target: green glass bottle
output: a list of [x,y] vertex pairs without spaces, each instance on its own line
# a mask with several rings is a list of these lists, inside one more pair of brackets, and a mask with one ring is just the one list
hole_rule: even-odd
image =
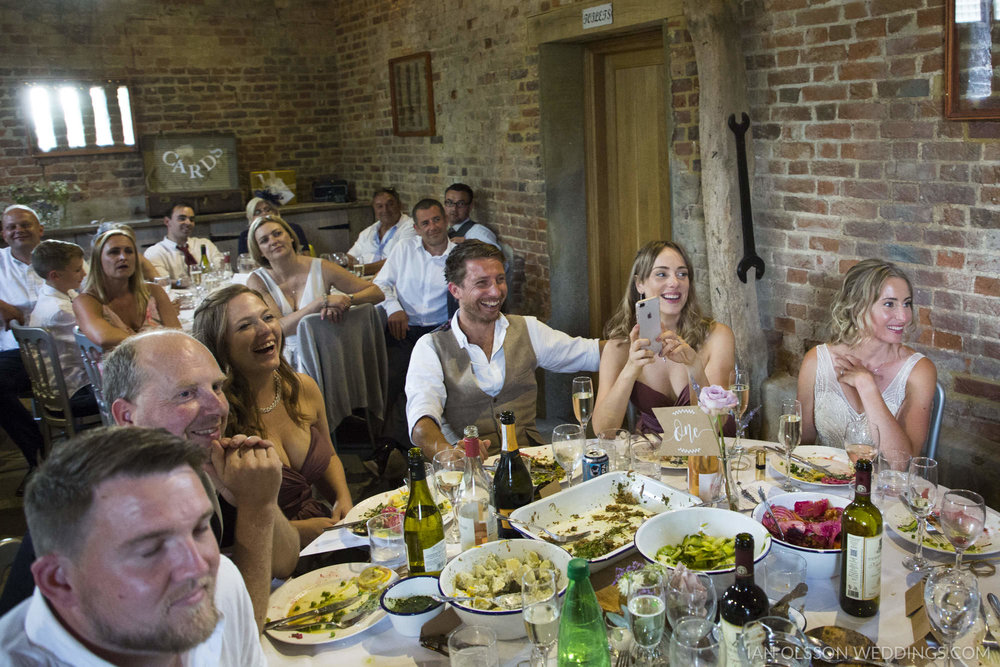
[[404,539],[410,575],[421,573],[438,575],[446,563],[446,546],[441,513],[434,501],[427,483],[423,454],[419,448],[414,447],[409,450],[408,457],[409,477],[409,496],[404,517]]
[[883,529],[882,515],[870,499],[872,464],[868,459],[859,459],[855,465],[855,500],[845,508],[841,520],[841,573],[839,591],[840,606],[848,614],[859,617],[872,617],[878,612],[880,600],[881,572],[881,541]]
[[603,615],[589,577],[589,566],[587,560],[580,558],[573,558],[569,563],[567,572],[569,583],[565,594],[559,626],[558,643],[558,666],[585,665],[589,667],[610,667],[610,654]]
[[201,269],[204,274],[210,273],[212,270],[212,266],[207,253],[207,248],[204,244],[201,247],[201,256],[199,264]]
[[[518,447],[514,415],[512,411],[503,411],[500,416],[502,447],[493,482],[493,505],[498,513],[507,516],[520,507],[532,502],[534,493],[534,486],[529,473],[521,457]],[[497,534],[502,539],[515,539],[522,535],[508,522],[500,519]]]

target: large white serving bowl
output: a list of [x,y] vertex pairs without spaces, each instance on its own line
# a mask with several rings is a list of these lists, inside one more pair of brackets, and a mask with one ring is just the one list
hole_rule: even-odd
[[[705,507],[694,507],[674,510],[650,518],[636,531],[635,542],[637,550],[650,562],[656,562],[656,552],[666,544],[679,544],[685,536],[702,532],[709,536],[733,538],[740,532],[750,533],[754,540],[754,562],[758,563],[770,550],[772,541],[769,533],[760,523],[745,515],[725,509]],[[731,582],[735,564],[727,567],[704,572],[712,577],[717,589],[722,592],[721,585]]]
[[[559,595],[564,594],[568,581],[566,573],[571,557],[566,551],[553,544],[536,540],[515,539],[490,542],[470,549],[460,554],[447,564],[440,574],[439,587],[442,594],[449,596],[461,595],[455,588],[456,574],[470,572],[475,565],[492,553],[501,559],[510,558],[525,559],[529,552],[534,552],[542,558],[550,561],[559,576]],[[482,625],[492,628],[500,640],[514,639],[527,636],[520,608],[506,611],[492,611],[476,609],[459,602],[452,602],[454,609],[463,622],[470,625]]]
[[[784,542],[779,538],[773,536],[775,550],[796,553],[800,555],[805,559],[807,565],[806,578],[811,579],[827,579],[840,574],[839,562],[840,549],[821,549],[798,546]],[[850,499],[830,494],[815,492],[792,492],[774,496],[768,499],[769,503],[773,506],[779,505],[794,510],[795,502],[808,501],[813,502],[824,499],[828,500],[831,507],[844,508],[850,503]],[[754,510],[751,516],[756,522],[762,522],[767,511],[762,502]]]

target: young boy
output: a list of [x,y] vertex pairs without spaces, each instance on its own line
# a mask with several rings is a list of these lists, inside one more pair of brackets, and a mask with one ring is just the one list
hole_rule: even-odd
[[74,416],[78,417],[97,413],[98,409],[74,335],[74,328],[77,324],[71,302],[86,275],[83,249],[76,244],[57,240],[44,240],[31,253],[32,268],[45,281],[30,317],[29,326],[46,328],[54,338]]

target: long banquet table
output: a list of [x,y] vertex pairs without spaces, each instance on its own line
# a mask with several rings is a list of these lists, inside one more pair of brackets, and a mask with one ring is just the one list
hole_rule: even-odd
[[[837,592],[838,579],[818,580],[807,576],[809,591],[805,603],[807,628],[832,625],[857,630],[871,639],[888,655],[890,649],[900,651],[914,643],[910,620],[904,613],[906,591],[920,580],[922,575],[906,571],[901,561],[914,552],[915,546],[903,540],[887,527],[884,532],[882,562],[882,594],[879,614],[869,619],[854,618],[840,610]],[[395,633],[389,619],[384,618],[365,632],[353,638],[320,647],[290,646],[265,636],[261,642],[270,665],[447,665],[447,657],[420,646],[418,639],[403,637]],[[526,638],[497,642],[501,665],[515,665],[530,658],[530,647]],[[759,477],[751,457],[749,468],[736,474],[743,486],[753,483],[770,485],[769,495],[783,494],[770,467]],[[668,485],[687,490],[684,470],[663,470],[661,479]],[[1000,594],[1000,576],[978,578],[981,595],[985,598],[988,591]],[[961,643],[971,646],[985,633],[980,620]],[[924,549],[924,554],[929,560],[943,564],[953,562],[953,558]],[[983,664],[1000,664],[1000,654],[992,650]],[[846,487],[833,489],[831,493],[851,498],[851,490]],[[740,497],[740,509],[751,509],[752,503]],[[747,447],[772,443],[744,440]],[[457,546],[449,546],[449,559],[457,554]],[[966,664],[980,664],[973,660]]]

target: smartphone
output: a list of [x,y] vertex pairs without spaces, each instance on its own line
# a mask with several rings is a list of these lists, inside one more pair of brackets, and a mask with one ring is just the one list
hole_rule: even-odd
[[639,325],[639,337],[650,340],[650,344],[647,348],[652,350],[655,354],[659,354],[662,346],[661,342],[657,338],[662,332],[660,321],[659,302],[659,297],[652,297],[636,302],[636,318]]

